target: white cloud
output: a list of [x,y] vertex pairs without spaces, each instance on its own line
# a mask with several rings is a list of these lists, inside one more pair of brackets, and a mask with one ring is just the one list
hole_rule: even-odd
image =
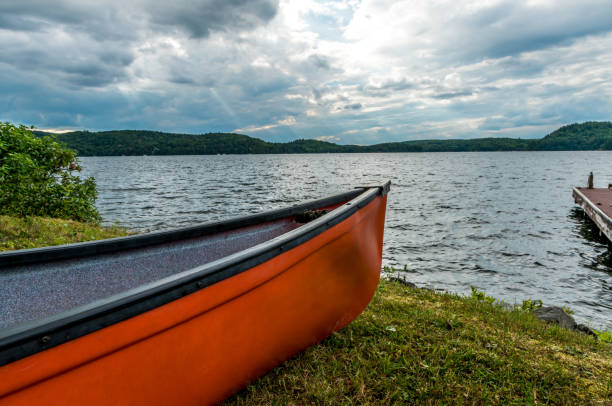
[[275,123],[261,126],[250,126],[243,129],[236,129],[232,132],[243,133],[241,132],[249,133],[272,129],[277,127],[284,126],[292,126],[296,124],[296,120],[294,116],[289,116],[284,119],[280,120]]
[[319,136],[315,138],[315,139],[319,141],[332,142],[336,142],[340,141],[340,138],[336,136],[330,135],[326,136]]

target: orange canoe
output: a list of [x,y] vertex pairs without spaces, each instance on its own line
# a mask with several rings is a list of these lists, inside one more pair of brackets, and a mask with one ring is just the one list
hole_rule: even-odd
[[64,246],[0,253],[0,404],[19,405],[154,405],[200,405],[220,402],[278,364],[350,323],[368,305],[379,281],[388,184],[362,188],[289,208],[220,222],[216,222],[175,230]]

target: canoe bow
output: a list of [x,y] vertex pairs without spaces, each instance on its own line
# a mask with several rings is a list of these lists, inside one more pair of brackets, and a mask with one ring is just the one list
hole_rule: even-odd
[[361,313],[373,296],[380,274],[386,198],[390,186],[388,182],[379,186],[362,188],[288,208],[227,221],[210,223],[181,229],[59,247],[17,251],[0,255],[0,273],[42,263],[68,262],[176,243],[186,239],[232,232],[293,218],[305,210],[329,209],[327,214],[271,239],[207,263],[38,320],[28,321],[0,330],[0,404],[32,404],[44,399],[46,404],[169,404],[212,404],[221,401],[280,363],[345,326]]

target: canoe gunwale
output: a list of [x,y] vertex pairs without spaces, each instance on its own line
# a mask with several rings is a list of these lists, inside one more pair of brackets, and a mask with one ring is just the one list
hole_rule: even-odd
[[232,219],[207,222],[192,226],[115,238],[39,248],[25,249],[0,253],[0,273],[3,267],[28,264],[58,260],[70,259],[145,247],[150,245],[163,244],[190,238],[200,237],[259,224],[293,216],[306,210],[332,205],[353,199],[364,191],[354,190],[347,192],[306,202],[293,206],[251,215],[237,217]]
[[[333,226],[347,219],[377,197],[388,194],[390,181],[378,186],[366,187],[286,208],[226,221],[212,222],[181,229],[113,239],[105,244],[105,241],[74,244],[65,246],[18,251],[8,262],[16,260],[20,264],[70,258],[103,253],[174,241],[196,235],[206,235],[292,216],[303,211],[346,202],[341,206],[322,216],[291,231],[265,242],[220,259],[100,300],[39,320],[25,323],[0,331],[0,366],[4,365],[56,346],[143,313],[178,299],[250,269],[317,236]],[[4,264],[0,254],[0,267]],[[68,252],[62,253],[62,248]]]

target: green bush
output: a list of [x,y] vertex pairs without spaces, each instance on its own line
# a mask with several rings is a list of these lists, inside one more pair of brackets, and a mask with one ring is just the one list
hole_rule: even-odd
[[[543,306],[543,302],[539,299],[533,300],[530,298],[522,301],[522,305],[520,307],[521,310],[528,312],[533,312]],[[566,311],[567,314],[571,314],[569,313]]]
[[599,331],[595,330],[595,332],[600,340],[603,342],[609,343],[612,344],[612,330],[604,331]]
[[62,218],[88,222],[98,222],[100,217],[95,206],[97,192],[94,178],[81,179],[76,173],[81,170],[77,160],[75,151],[62,147],[53,136],[37,137],[23,125],[18,127],[8,123],[0,123],[0,214],[23,217],[28,216],[36,216]]
[[476,287],[472,286],[471,287],[471,298],[476,300],[479,301],[483,301],[490,304],[493,304],[496,300],[495,298],[490,296],[486,295],[484,291],[479,291]]

